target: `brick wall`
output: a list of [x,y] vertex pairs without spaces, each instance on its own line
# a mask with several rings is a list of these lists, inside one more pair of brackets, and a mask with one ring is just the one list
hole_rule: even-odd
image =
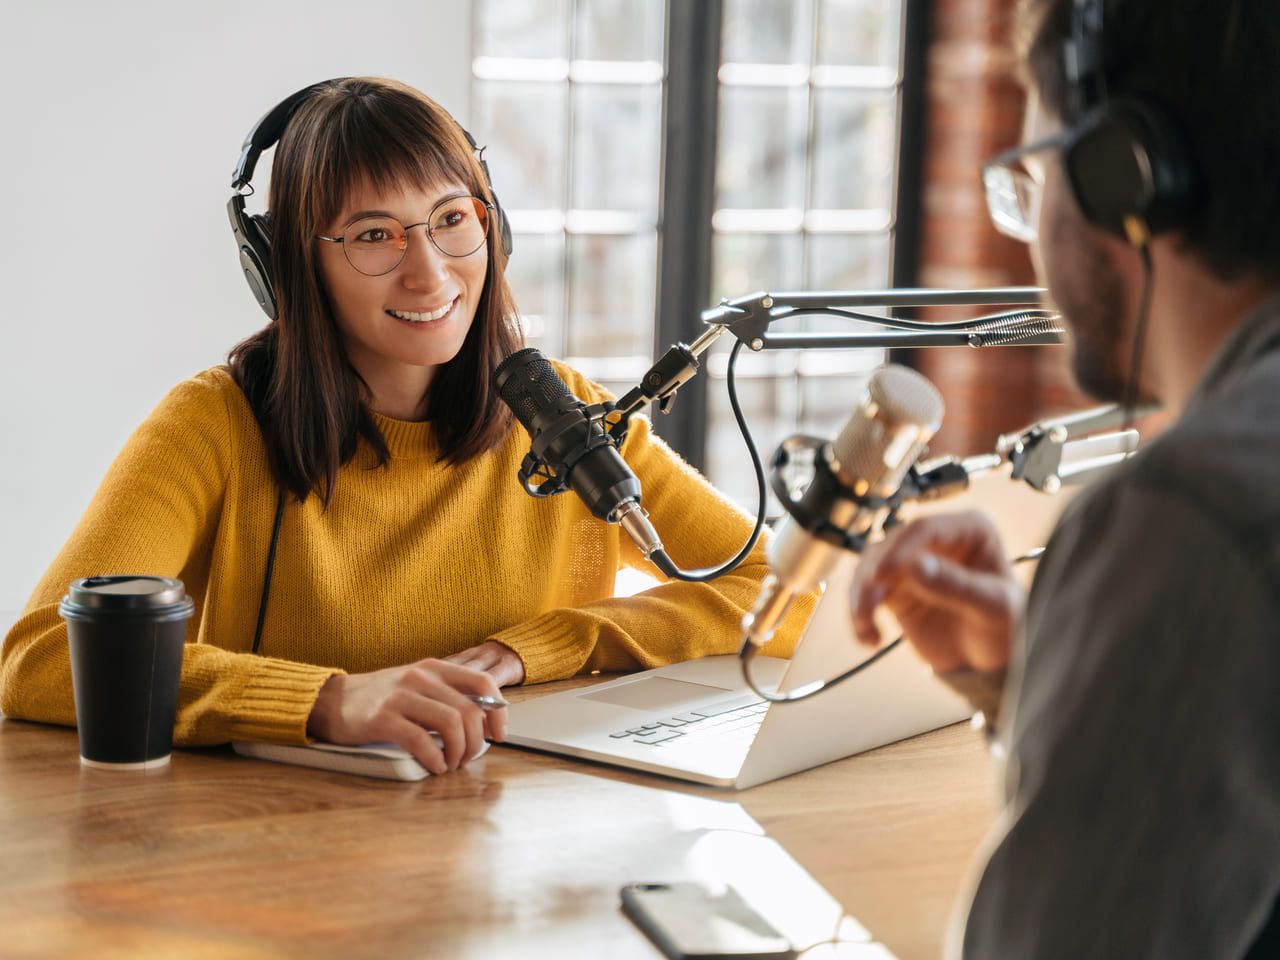
[[[999,235],[989,222],[981,181],[981,168],[987,158],[1019,142],[1024,98],[1015,77],[1010,38],[1015,0],[934,0],[926,82],[927,105],[918,280],[925,287],[978,287],[1035,284],[1027,246]],[[907,359],[936,383],[947,401],[947,417],[931,450],[962,455],[990,449],[996,436],[1052,413],[1091,405],[1071,385],[1066,347],[914,350]],[[970,308],[957,312],[931,311],[930,320],[977,316],[985,308]]]

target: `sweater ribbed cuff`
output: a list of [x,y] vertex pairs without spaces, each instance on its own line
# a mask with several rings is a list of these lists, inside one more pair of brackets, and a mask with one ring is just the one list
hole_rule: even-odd
[[503,644],[511,649],[520,657],[525,669],[524,683],[536,683],[568,678],[577,674],[585,661],[584,652],[580,643],[575,640],[573,626],[554,610],[492,635],[488,638]]
[[320,689],[330,676],[345,673],[339,669],[314,666],[282,660],[263,658],[254,663],[254,669],[241,692],[239,701],[230,712],[234,718],[231,739],[300,744],[312,742],[307,735],[307,722]]

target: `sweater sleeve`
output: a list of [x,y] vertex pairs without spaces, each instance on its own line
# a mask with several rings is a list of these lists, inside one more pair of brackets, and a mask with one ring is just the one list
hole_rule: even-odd
[[[736,569],[707,583],[667,582],[633,597],[604,599],[572,609],[555,609],[490,637],[515,650],[525,664],[526,682],[550,681],[589,671],[619,671],[653,667],[694,658],[736,652],[742,640],[741,618],[753,607],[769,569],[765,552],[767,533]],[[643,503],[675,564],[686,570],[720,566],[739,551],[752,531],[753,521],[653,434],[648,418],[633,417],[622,453],[642,483]],[[788,657],[814,608],[816,594],[800,595],[763,653]],[[561,367],[561,371],[576,395],[593,403],[606,397],[603,389]],[[621,536],[621,563],[656,573],[626,536]]]
[[306,741],[306,721],[320,686],[335,670],[254,657],[194,642],[198,633],[213,540],[219,522],[231,459],[231,434],[220,373],[210,372],[177,386],[133,434],[109,470],[75,530],[37,586],[23,614],[7,636],[0,652],[0,711],[9,716],[64,725],[76,724],[66,625],[57,612],[58,603],[72,579],[107,573],[140,573],[182,578],[197,605],[188,629],[174,736],[178,745],[211,744],[239,738]]

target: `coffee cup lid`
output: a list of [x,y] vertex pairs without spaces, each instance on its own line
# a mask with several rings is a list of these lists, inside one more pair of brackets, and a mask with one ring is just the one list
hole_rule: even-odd
[[103,614],[130,614],[168,618],[191,616],[194,603],[187,597],[182,580],[148,575],[107,575],[77,579],[69,585],[67,594],[60,603],[60,612],[66,619]]

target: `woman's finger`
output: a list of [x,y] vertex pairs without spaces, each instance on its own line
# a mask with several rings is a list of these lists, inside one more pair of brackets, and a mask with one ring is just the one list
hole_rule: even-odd
[[448,772],[449,767],[443,750],[432,734],[420,724],[414,722],[400,714],[394,714],[388,717],[384,731],[377,736],[409,751],[422,766],[433,773],[439,775]]
[[483,709],[471,699],[467,693],[459,691],[442,671],[430,667],[417,670],[419,689],[423,695],[450,709],[452,715],[447,715],[447,723],[456,723],[462,739],[460,759],[455,763],[451,761],[451,767],[478,756],[483,749],[485,737],[485,719]]
[[442,661],[482,669],[481,665],[487,658],[486,653],[482,647],[471,647],[442,658]]
[[484,721],[488,737],[495,742],[502,742],[506,740],[508,725],[508,712],[506,708],[499,708],[485,712]]
[[418,667],[439,676],[448,686],[464,693],[501,698],[501,692],[494,678],[489,674],[470,665],[459,664],[448,660],[428,660],[419,662]]

